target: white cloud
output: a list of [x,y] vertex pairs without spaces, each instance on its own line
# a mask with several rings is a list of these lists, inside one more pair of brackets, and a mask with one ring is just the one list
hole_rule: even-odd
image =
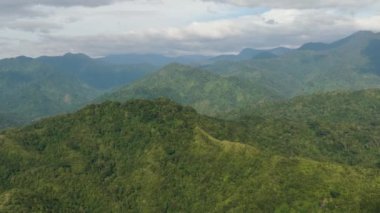
[[[317,3],[309,1],[309,6],[303,1],[294,1],[286,0],[282,2],[294,3],[294,8],[290,9],[278,1],[267,0],[265,4],[277,8],[267,9],[255,9],[214,2],[206,2],[199,0],[137,0],[126,1],[95,7],[84,6],[85,0],[69,7],[44,6],[42,5],[30,7],[28,11],[44,15],[36,16],[16,16],[8,14],[0,13],[0,43],[2,47],[0,57],[23,55],[33,56],[62,54],[66,52],[81,52],[94,56],[118,53],[134,52],[145,53],[149,52],[171,54],[217,54],[231,52],[236,52],[246,47],[265,48],[280,46],[286,46],[295,47],[309,41],[332,41],[359,30],[369,30],[380,31],[380,18],[374,5],[371,10],[361,9],[354,13],[341,9],[355,3],[354,1],[340,2],[341,8],[319,8],[324,5],[338,5],[339,1],[324,1]],[[250,6],[258,6],[257,1],[250,1]],[[113,1],[97,1],[105,4]],[[239,1],[242,6],[248,1]],[[73,1],[66,1],[66,5]]]
[[359,0],[361,1],[355,0],[280,0],[223,0],[203,0],[206,1],[210,1],[222,3],[226,3],[233,4],[241,6],[260,7],[277,8],[283,8],[281,9],[288,8],[298,9],[323,8],[354,8],[369,7],[374,4],[378,3],[378,0]]
[[0,3],[0,7],[3,8],[11,8],[9,9],[22,8],[27,7],[35,5],[40,5],[61,6],[95,6],[106,5],[111,4],[118,1],[123,1],[121,0],[1,0]]

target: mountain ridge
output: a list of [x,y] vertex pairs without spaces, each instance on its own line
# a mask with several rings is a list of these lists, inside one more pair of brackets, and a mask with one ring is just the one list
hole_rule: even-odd
[[190,105],[197,109],[200,113],[211,115],[215,115],[221,113],[232,110],[240,105],[247,105],[255,101],[262,101],[272,98],[270,89],[260,85],[252,85],[251,82],[242,80],[234,77],[222,77],[218,74],[212,73],[193,67],[176,64],[171,64],[137,82],[122,88],[113,93],[105,95],[98,100],[112,100],[125,101],[132,98],[154,99],[162,96],[170,98],[182,104]]
[[[21,129],[8,130],[0,134],[0,161],[8,167],[0,167],[0,211],[57,211],[61,210],[74,211],[105,211],[109,210],[121,212],[138,209],[144,211],[188,211],[192,212],[225,211],[350,211],[375,211],[379,209],[378,203],[380,178],[378,169],[354,167],[342,164],[312,160],[297,156],[290,157],[259,149],[249,144],[238,142],[219,135],[209,127],[217,128],[230,124],[197,114],[193,108],[181,106],[167,99],[162,98],[154,101],[135,100],[124,103],[107,102],[88,106],[78,112],[47,119]],[[218,129],[222,132],[228,133],[222,129]]]

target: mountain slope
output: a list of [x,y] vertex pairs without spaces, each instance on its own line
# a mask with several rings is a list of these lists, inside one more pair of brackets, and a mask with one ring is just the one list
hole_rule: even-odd
[[162,96],[167,97],[185,105],[190,105],[196,109],[201,113],[212,115],[227,112],[238,107],[247,105],[250,103],[273,99],[271,90],[261,86],[258,81],[256,84],[232,77],[222,77],[216,74],[210,73],[193,67],[176,64],[172,64],[163,68],[158,72],[130,85],[123,88],[109,95],[105,95],[101,100],[112,100],[123,101],[135,98],[154,99]]
[[356,168],[329,162],[320,162],[298,157],[285,157],[262,151],[250,145],[215,138],[208,132],[204,130],[207,126],[220,125],[224,122],[198,115],[193,109],[177,105],[164,99],[153,101],[131,101],[124,104],[109,102],[99,105],[92,105],[74,114],[47,119],[25,128],[7,131],[0,135],[0,166],[0,177],[0,210],[13,212],[36,211],[80,211],[101,212],[106,211],[121,212],[132,211],[155,212],[167,211],[208,212],[235,211],[254,212],[294,211],[377,212],[379,208],[380,177],[377,169]]
[[[236,129],[229,130],[229,132],[236,133],[235,140],[239,138],[245,139],[250,138],[249,141],[256,141],[252,145],[262,149],[267,149],[283,155],[290,156],[296,155],[311,158],[322,161],[328,160],[349,165],[359,165],[367,167],[380,168],[380,160],[379,156],[380,150],[380,113],[380,90],[365,90],[354,92],[335,92],[298,97],[284,102],[260,104],[250,109],[244,109],[236,114],[240,119]],[[255,134],[248,134],[245,132],[251,132]]]

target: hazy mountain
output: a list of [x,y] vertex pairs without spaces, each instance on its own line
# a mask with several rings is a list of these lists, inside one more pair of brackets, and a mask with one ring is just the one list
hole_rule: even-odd
[[[372,88],[380,88],[380,77],[377,73],[379,53],[377,46],[380,42],[375,38],[380,38],[379,34],[368,32],[360,32],[328,45],[331,47],[323,51],[307,50],[295,50],[279,56],[269,52],[265,52],[249,49],[244,50],[240,55],[248,60],[234,61],[225,60],[201,67],[211,72],[207,72],[200,69],[177,65],[173,65],[162,68],[159,72],[148,76],[110,95],[106,95],[102,100],[108,99],[122,101],[134,98],[146,98],[150,99],[163,96],[168,97],[182,104],[191,105],[201,113],[211,115],[215,115],[235,110],[259,102],[281,99],[286,99],[300,95],[339,90],[358,90]],[[249,55],[257,54],[252,59],[248,59]]]
[[141,78],[147,74],[155,71],[157,67],[145,63],[141,63],[130,65],[115,65],[108,63],[106,63],[98,59],[93,59],[83,54],[73,54],[69,53],[63,56],[49,57],[42,57],[35,59],[49,65],[55,70],[63,73],[66,75],[74,76],[88,85],[97,89],[109,89],[118,86],[127,84]]
[[300,47],[299,50],[304,50],[321,51],[325,51],[333,49],[341,48],[346,46],[350,46],[352,49],[353,45],[356,45],[365,46],[370,41],[374,39],[378,39],[380,35],[370,31],[359,31],[343,39],[327,44],[328,43],[314,42],[305,44]]
[[17,114],[22,120],[29,120],[44,116],[68,111],[76,108],[96,97],[100,93],[95,89],[90,87],[74,78],[58,73],[51,67],[29,58],[20,58],[0,60],[0,88],[2,92],[0,94],[0,111],[11,114]]
[[171,63],[192,64],[197,64],[202,62],[205,61],[211,57],[199,55],[190,55],[186,56],[170,57],[166,56],[157,54],[120,54],[118,55],[110,55],[103,58],[101,60],[109,63],[116,64],[128,64],[132,65],[137,64],[150,64],[152,65],[161,67],[167,65]]
[[210,59],[209,61],[213,62],[218,61],[241,61],[254,59],[261,58],[265,58],[269,57],[272,58],[283,55],[287,54],[293,51],[293,49],[291,49],[283,47],[278,47],[278,48],[263,50],[248,48],[243,49],[238,55],[221,55]]
[[0,112],[0,130],[3,129],[10,127],[12,127],[16,126],[20,123],[22,123],[22,120],[16,116],[15,115],[11,115],[8,113],[4,113]]
[[165,63],[161,60],[164,56],[157,56],[146,55],[146,59],[140,55],[127,55],[124,64],[111,64],[102,59],[92,59],[82,54],[68,54],[57,57],[42,57],[35,59],[24,57],[0,60],[0,86],[2,90],[0,108],[1,112],[17,114],[21,118],[28,120],[58,113],[70,111],[88,103],[102,93],[125,85],[121,90],[98,99],[127,100],[133,98],[146,98],[150,99],[162,96],[169,97],[182,104],[191,105],[201,113],[211,115],[215,115],[233,110],[259,102],[289,98],[300,95],[326,91],[343,90],[356,90],[380,87],[380,70],[378,49],[380,38],[380,34],[369,32],[359,32],[331,44],[322,44],[323,48],[306,48],[309,44],[297,50],[282,48],[270,50],[263,50],[245,49],[237,57],[243,60],[222,60],[205,66],[201,66],[202,70],[179,65],[173,65],[165,67],[158,73],[149,74],[157,67],[147,64],[136,64],[136,62],[146,62],[156,57],[151,63],[162,64],[167,63],[171,60],[203,60],[203,56],[187,56],[175,58],[169,58]]
[[[91,105],[76,113],[48,119],[22,129],[11,130],[0,134],[0,212],[54,212],[61,211],[78,212],[82,211],[101,212],[107,211],[118,212],[138,211],[153,212],[171,211],[206,212],[236,211],[249,212],[333,211],[338,212],[378,212],[380,208],[379,203],[380,177],[378,168],[352,167],[346,164],[335,163],[336,156],[327,155],[319,161],[303,157],[308,152],[312,153],[311,157],[324,156],[324,148],[317,145],[322,141],[321,137],[332,137],[325,134],[314,133],[311,140],[293,142],[289,144],[287,138],[294,134],[309,134],[298,132],[294,126],[283,127],[284,123],[266,122],[261,126],[261,120],[251,118],[247,121],[222,121],[199,115],[191,108],[180,106],[165,99],[161,99],[154,101],[135,100],[124,104],[109,102],[99,105]],[[359,139],[356,134],[373,133],[365,139],[378,139],[378,126],[362,126],[365,120],[354,121],[346,127],[339,125],[328,131],[334,138],[325,143],[333,143],[327,148],[334,148],[341,154],[340,143],[353,143]],[[277,148],[284,151],[290,148],[302,152],[283,155],[269,146],[282,143]],[[253,144],[262,142],[251,139],[263,137],[268,144],[265,149],[257,148]],[[350,128],[357,128],[342,139],[336,134]],[[344,160],[354,156],[356,152],[348,151],[341,156]],[[310,125],[310,132],[326,126]],[[379,147],[374,144],[367,149],[369,154]],[[333,105],[337,110],[345,107],[344,102],[339,105]],[[374,111],[367,112],[361,110],[358,112],[375,116]],[[313,143],[315,149],[301,149]],[[351,146],[350,151],[361,147]],[[360,155],[364,157],[364,150]]]
[[103,92],[118,86],[127,84],[142,77],[147,74],[155,70],[155,67],[149,65],[123,66],[110,65],[90,58],[82,54],[65,54],[67,55],[55,57],[41,57],[36,59],[25,57],[20,57],[0,60],[0,112],[11,114],[15,114],[23,121],[29,121],[38,118],[74,110],[88,103]]
[[304,94],[311,94],[317,92],[340,90],[357,90],[369,88],[380,88],[380,77],[378,74],[379,67],[378,62],[378,55],[379,49],[377,48],[380,38],[380,34],[369,32],[359,32],[331,44],[322,44],[314,43],[305,45],[298,50],[290,52],[284,55],[276,57],[268,57],[254,58],[250,60],[240,61],[220,61],[208,66],[202,67],[225,76],[233,76],[241,79],[260,82],[278,92],[281,97],[291,97]]
[[176,64],[171,64],[161,69],[161,70],[142,79],[113,93],[104,95],[100,100],[112,100],[123,101],[135,98],[152,99],[160,97],[168,97],[182,104],[191,105],[201,113],[212,115],[226,112],[249,104],[268,100],[277,99],[274,92],[262,85],[258,82],[254,83],[233,77],[222,77],[216,74],[212,73],[188,66]]
[[292,51],[292,49],[281,47],[277,48],[266,50],[259,50],[248,48],[244,49],[237,55],[222,55],[214,57],[209,56],[197,55],[188,55],[173,57],[166,56],[158,54],[128,54],[110,55],[100,59],[102,61],[113,64],[125,65],[126,64],[132,65],[137,64],[149,64],[161,67],[165,66],[172,63],[178,63],[188,65],[193,65],[206,64],[211,62],[224,60],[233,61],[237,61],[251,59],[261,55],[270,54],[273,56],[278,56],[286,54]]

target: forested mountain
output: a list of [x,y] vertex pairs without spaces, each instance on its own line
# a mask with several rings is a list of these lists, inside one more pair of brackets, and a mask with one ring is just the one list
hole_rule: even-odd
[[235,62],[231,61],[220,61],[210,65],[203,67],[204,68],[220,74],[224,76],[233,76],[254,82],[260,82],[268,87],[272,88],[281,96],[287,98],[305,94],[311,94],[317,92],[340,90],[357,90],[369,88],[380,88],[379,63],[379,48],[380,34],[369,32],[358,32],[346,38],[330,44],[316,43],[306,44],[299,49],[277,57],[264,57]]
[[357,165],[380,168],[380,99],[380,90],[363,90],[365,91],[347,92],[332,92],[324,94],[297,97],[289,101],[283,101],[276,103],[266,103],[243,109],[232,117],[238,117],[241,124],[235,132],[241,131],[245,128],[251,132],[260,133],[251,135],[250,141],[255,141],[254,146],[263,149],[268,149],[287,156],[298,155],[311,158],[322,161],[326,160],[351,165]]
[[[164,67],[157,73],[147,76],[141,80],[124,87],[110,95],[103,96],[100,100],[114,100],[123,101],[133,98],[147,98],[168,97],[182,104],[190,105],[203,114],[218,115],[261,102],[286,99],[301,95],[332,91],[346,91],[373,88],[380,88],[379,61],[379,51],[377,47],[380,40],[380,34],[369,32],[359,32],[331,44],[307,44],[297,50],[289,50],[282,54],[276,54],[249,49],[243,50],[239,57],[246,57],[246,60],[223,60],[198,68],[174,64]],[[324,46],[314,48],[311,46]]]
[[[22,120],[27,121],[46,116],[73,110],[90,102],[94,99],[101,100],[107,99],[124,101],[133,98],[145,98],[152,99],[163,96],[168,97],[182,104],[191,105],[201,113],[211,115],[220,115],[252,104],[266,101],[287,99],[295,96],[319,92],[341,90],[356,90],[380,87],[380,75],[379,54],[380,35],[372,32],[359,32],[331,44],[315,43],[306,44],[297,50],[278,48],[271,50],[263,50],[245,49],[238,55],[238,59],[217,60],[209,65],[199,65],[201,69],[175,64],[164,67],[159,73],[148,75],[154,71],[156,67],[172,61],[188,61],[214,60],[197,56],[192,56],[162,59],[162,57],[147,55],[127,55],[127,58],[119,57],[126,62],[107,63],[108,58],[94,59],[82,54],[68,54],[56,57],[40,57],[35,59],[24,57],[0,60],[0,88],[2,92],[0,96],[0,112],[15,114]],[[102,93],[123,86],[120,90],[108,95],[98,98]],[[146,61],[156,65],[148,65]]]
[[[253,116],[233,121],[225,121],[199,115],[191,107],[183,107],[164,98],[153,101],[136,100],[123,103],[108,102],[98,105],[90,105],[76,113],[47,119],[21,129],[9,130],[0,134],[0,212],[58,211],[79,212],[83,211],[98,212],[110,211],[117,212],[139,211],[150,212],[223,212],[227,211],[250,212],[378,212],[380,208],[380,169],[372,164],[372,158],[379,146],[375,144],[362,151],[361,156],[367,152],[369,157],[355,164],[344,161],[356,157],[355,149],[360,149],[378,138],[379,126],[370,124],[372,120],[341,119],[335,128],[328,129],[328,133],[320,133],[327,127],[333,127],[335,119],[325,119],[316,109],[308,112],[306,108],[298,107],[300,98],[290,103],[293,110],[311,114],[301,122],[307,122],[323,120],[324,123],[306,126],[307,132],[298,132],[298,123],[289,123],[288,117],[300,121],[296,114],[279,117],[276,113],[270,118],[271,109],[260,118]],[[332,95],[305,98],[305,106],[313,103],[337,107],[329,112],[333,115],[338,109],[359,113],[354,116],[372,115],[376,121],[377,111],[355,110],[362,105],[344,105],[347,99],[340,99],[338,106],[330,99]],[[341,143],[359,140],[358,135],[363,128],[367,134],[366,141],[341,155]],[[365,96],[365,110],[378,101],[378,91],[367,91],[362,93],[354,93],[353,96]],[[330,144],[326,149],[335,149],[342,160],[326,153],[324,147],[318,144],[324,141]],[[351,128],[357,128],[343,138],[339,133]],[[271,123],[270,119],[285,120]],[[347,127],[340,124],[351,121]],[[287,140],[292,134],[296,139]],[[304,151],[306,145],[312,147]]]
[[276,94],[258,82],[255,84],[249,81],[245,81],[236,77],[225,77],[199,69],[193,67],[177,64],[172,64],[163,68],[159,71],[148,76],[111,94],[107,94],[99,99],[100,101],[107,100],[111,100],[124,101],[135,98],[150,99],[154,99],[160,97],[166,97],[174,100],[179,103],[192,106],[201,113],[211,115],[215,115],[233,110],[242,106],[267,100],[277,99]]
[[140,78],[154,70],[153,66],[146,65],[120,66],[111,65],[95,60],[83,55],[68,54],[58,57],[42,57],[35,59],[26,57],[22,57],[0,60],[0,112],[7,114],[16,114],[20,121],[29,121],[50,115],[66,112],[77,109],[93,100],[97,96],[110,89],[118,86],[123,85]]

